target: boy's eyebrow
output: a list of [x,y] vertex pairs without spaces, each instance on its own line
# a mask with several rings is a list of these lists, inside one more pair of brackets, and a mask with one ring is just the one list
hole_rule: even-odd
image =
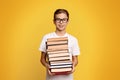
[[67,18],[54,18],[57,19],[69,19]]

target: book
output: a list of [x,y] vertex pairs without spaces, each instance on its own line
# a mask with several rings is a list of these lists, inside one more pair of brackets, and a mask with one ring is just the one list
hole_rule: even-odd
[[67,75],[72,71],[66,71],[62,72],[51,72],[54,73],[56,75]]
[[50,66],[51,70],[53,68],[61,68],[72,67],[72,64],[66,64],[68,65],[65,64],[63,65],[54,65]]
[[65,65],[63,64],[67,65],[72,64],[72,61],[67,60],[69,61],[64,60],[66,61],[58,61],[50,62],[50,65]]
[[52,41],[61,41],[68,40],[68,37],[61,37],[57,38],[49,38],[48,37],[47,42]]
[[47,49],[47,52],[48,54],[51,53],[64,52],[68,52],[68,48],[66,49]]
[[63,44],[67,44],[69,42],[66,40],[62,41],[47,41],[47,45],[56,45]]
[[47,46],[48,51],[49,50],[57,50],[64,49],[68,49],[68,45],[66,44],[62,45],[57,45],[49,46],[51,45]]
[[57,54],[53,53],[55,54],[48,54],[48,56],[49,58],[54,57],[61,57],[64,56],[62,57],[66,56],[70,56],[70,54],[68,53],[55,53]]
[[65,56],[63,57],[57,57],[49,58],[49,61],[55,61],[66,60],[70,60],[70,57],[69,56]]
[[51,54],[64,53],[68,53],[69,52],[68,49],[60,49],[56,50],[47,50],[47,54]]
[[51,72],[64,72],[71,71],[73,69],[70,67],[68,68],[61,68],[51,69]]

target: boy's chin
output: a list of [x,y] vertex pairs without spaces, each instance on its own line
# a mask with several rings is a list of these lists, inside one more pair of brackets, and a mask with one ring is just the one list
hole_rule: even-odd
[[62,31],[66,30],[64,29],[66,28],[60,28],[57,30]]
[[59,29],[59,31],[64,31],[64,29]]

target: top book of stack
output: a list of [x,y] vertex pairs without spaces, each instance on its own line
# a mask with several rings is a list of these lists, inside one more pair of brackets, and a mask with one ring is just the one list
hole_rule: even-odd
[[68,40],[68,37],[63,37],[59,38],[49,38],[47,39],[48,43],[50,41],[63,41]]

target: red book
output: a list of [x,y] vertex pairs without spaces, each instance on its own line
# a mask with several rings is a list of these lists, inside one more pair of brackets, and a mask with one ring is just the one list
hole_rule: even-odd
[[54,72],[56,76],[57,75],[68,75],[68,73],[72,72],[70,71],[67,71],[63,72]]

